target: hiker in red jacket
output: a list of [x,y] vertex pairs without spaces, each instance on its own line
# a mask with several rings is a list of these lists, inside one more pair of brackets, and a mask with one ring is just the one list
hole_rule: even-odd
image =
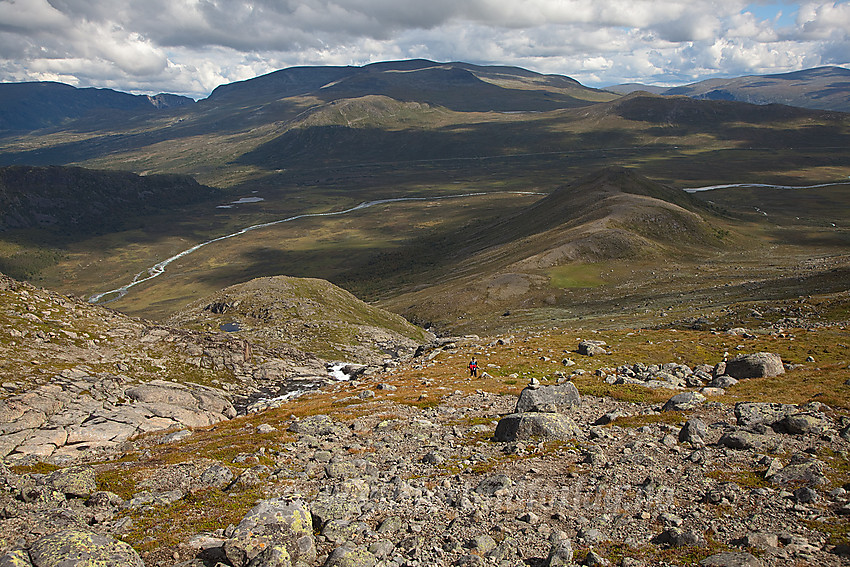
[[470,372],[470,376],[473,377],[477,377],[478,373],[478,364],[475,358],[473,357],[468,366],[468,368]]

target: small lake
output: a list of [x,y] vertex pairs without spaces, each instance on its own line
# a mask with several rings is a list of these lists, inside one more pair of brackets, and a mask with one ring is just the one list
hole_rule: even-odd
[[218,328],[222,331],[227,332],[237,332],[241,330],[239,323],[235,322],[223,324]]

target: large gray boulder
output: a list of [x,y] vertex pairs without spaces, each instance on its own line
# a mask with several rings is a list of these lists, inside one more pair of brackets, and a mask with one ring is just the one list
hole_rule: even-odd
[[125,567],[144,567],[144,563],[134,549],[124,542],[81,529],[66,529],[43,537],[34,542],[29,551],[30,560],[33,567],[88,567],[98,565],[113,565]]
[[671,397],[664,405],[661,411],[685,411],[693,409],[703,404],[707,398],[698,392],[684,392]]
[[804,457],[801,457],[793,459],[792,462],[778,471],[766,477],[767,480],[776,485],[784,487],[793,485],[798,486],[802,485],[810,487],[817,487],[826,485],[828,480],[823,471],[824,467],[823,463],[817,460],[808,460]]
[[546,412],[555,413],[568,411],[581,403],[580,395],[575,385],[571,382],[566,382],[558,385],[542,386],[535,388],[527,387],[522,390],[516,405],[515,413],[532,412]]
[[768,403],[762,402],[740,402],[735,405],[734,412],[738,425],[742,427],[751,428],[763,425],[771,427],[784,419],[788,416],[798,412],[797,406],[788,404]]
[[299,566],[312,564],[317,557],[314,537],[312,516],[304,501],[297,497],[267,500],[261,502],[249,511],[236,527],[231,538],[224,542],[223,549],[229,563],[234,567],[245,567],[249,565]]
[[768,377],[784,374],[785,370],[781,358],[778,354],[763,352],[759,353],[740,355],[726,362],[725,374],[737,379]]
[[505,441],[509,442],[521,440],[536,439],[567,440],[581,437],[581,431],[573,420],[563,414],[542,412],[513,413],[503,418],[498,422],[494,436],[496,441]]
[[604,347],[606,346],[606,341],[590,340],[582,340],[578,346],[578,352],[583,355],[588,356],[596,356],[608,354]]

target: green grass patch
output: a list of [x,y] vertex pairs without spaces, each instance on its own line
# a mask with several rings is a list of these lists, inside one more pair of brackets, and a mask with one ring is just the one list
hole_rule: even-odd
[[96,473],[96,483],[98,490],[113,492],[125,500],[131,499],[136,494],[136,480],[134,474],[134,470],[121,467],[105,470],[101,470]]
[[59,470],[63,467],[43,462],[39,462],[31,465],[14,465],[10,467],[10,470],[18,474],[48,474],[57,470]]
[[766,470],[743,470],[735,471],[713,470],[705,473],[705,477],[724,482],[732,482],[742,487],[751,489],[771,487],[771,485],[764,477]]
[[571,264],[555,267],[549,270],[550,286],[557,289],[586,288],[595,287],[606,284],[600,276],[600,266],[596,264]]

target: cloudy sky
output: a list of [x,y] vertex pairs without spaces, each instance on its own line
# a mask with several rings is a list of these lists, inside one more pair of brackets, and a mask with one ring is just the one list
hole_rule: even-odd
[[136,93],[172,92],[203,99],[217,85],[249,78],[281,68],[298,65],[360,65],[377,61],[412,58],[519,66],[539,72],[568,75],[591,87],[629,82],[668,85],[689,83],[706,78],[784,72],[825,65],[850,66],[850,0],[819,2],[752,2],[733,0],[135,0],[0,0],[0,82],[59,81],[81,87],[103,87]]

